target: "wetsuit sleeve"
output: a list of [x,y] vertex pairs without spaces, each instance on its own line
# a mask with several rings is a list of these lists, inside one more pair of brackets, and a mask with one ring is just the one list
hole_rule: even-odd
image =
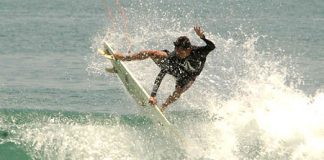
[[207,45],[200,48],[200,49],[202,53],[202,54],[206,55],[210,52],[216,48],[214,43],[211,41],[205,38],[205,36],[204,36],[201,38]]
[[156,96],[158,90],[161,83],[163,79],[166,74],[166,72],[162,70],[161,70],[156,79],[154,83],[152,93],[151,91],[151,96],[154,97]]

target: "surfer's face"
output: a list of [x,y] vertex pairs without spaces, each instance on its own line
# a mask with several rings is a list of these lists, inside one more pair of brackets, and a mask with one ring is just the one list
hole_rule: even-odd
[[190,48],[184,49],[180,47],[175,47],[175,49],[177,56],[181,58],[185,58],[190,54],[191,50]]

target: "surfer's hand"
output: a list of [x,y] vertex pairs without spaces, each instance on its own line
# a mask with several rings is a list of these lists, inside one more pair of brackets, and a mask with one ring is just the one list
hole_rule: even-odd
[[157,104],[157,100],[156,97],[152,97],[152,95],[149,99],[149,103],[152,105],[156,105]]
[[204,33],[201,28],[201,27],[197,25],[197,26],[194,27],[194,30],[196,33],[200,38],[204,38],[205,36],[204,37]]

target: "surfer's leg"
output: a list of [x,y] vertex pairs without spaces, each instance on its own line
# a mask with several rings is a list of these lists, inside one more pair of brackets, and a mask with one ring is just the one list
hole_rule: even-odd
[[184,84],[178,81],[177,82],[175,89],[175,91],[171,94],[173,95],[170,95],[162,105],[162,107],[160,109],[162,113],[169,105],[177,100],[182,94],[183,93],[189,89],[192,85],[194,82],[194,80],[190,80],[188,81]]
[[157,59],[162,58],[167,56],[167,53],[163,52],[164,51],[151,50],[147,50],[145,51],[141,51],[137,53],[131,54],[133,55],[128,55],[126,56],[119,52],[116,52],[114,55],[115,58],[119,60],[127,61],[136,60],[143,60],[149,58],[149,57],[153,59]]

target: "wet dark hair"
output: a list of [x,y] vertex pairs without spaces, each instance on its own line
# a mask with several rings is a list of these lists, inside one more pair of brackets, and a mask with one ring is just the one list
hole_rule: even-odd
[[173,42],[175,47],[177,48],[186,49],[191,48],[191,44],[189,38],[185,36],[180,36],[180,38],[179,36],[175,42]]

